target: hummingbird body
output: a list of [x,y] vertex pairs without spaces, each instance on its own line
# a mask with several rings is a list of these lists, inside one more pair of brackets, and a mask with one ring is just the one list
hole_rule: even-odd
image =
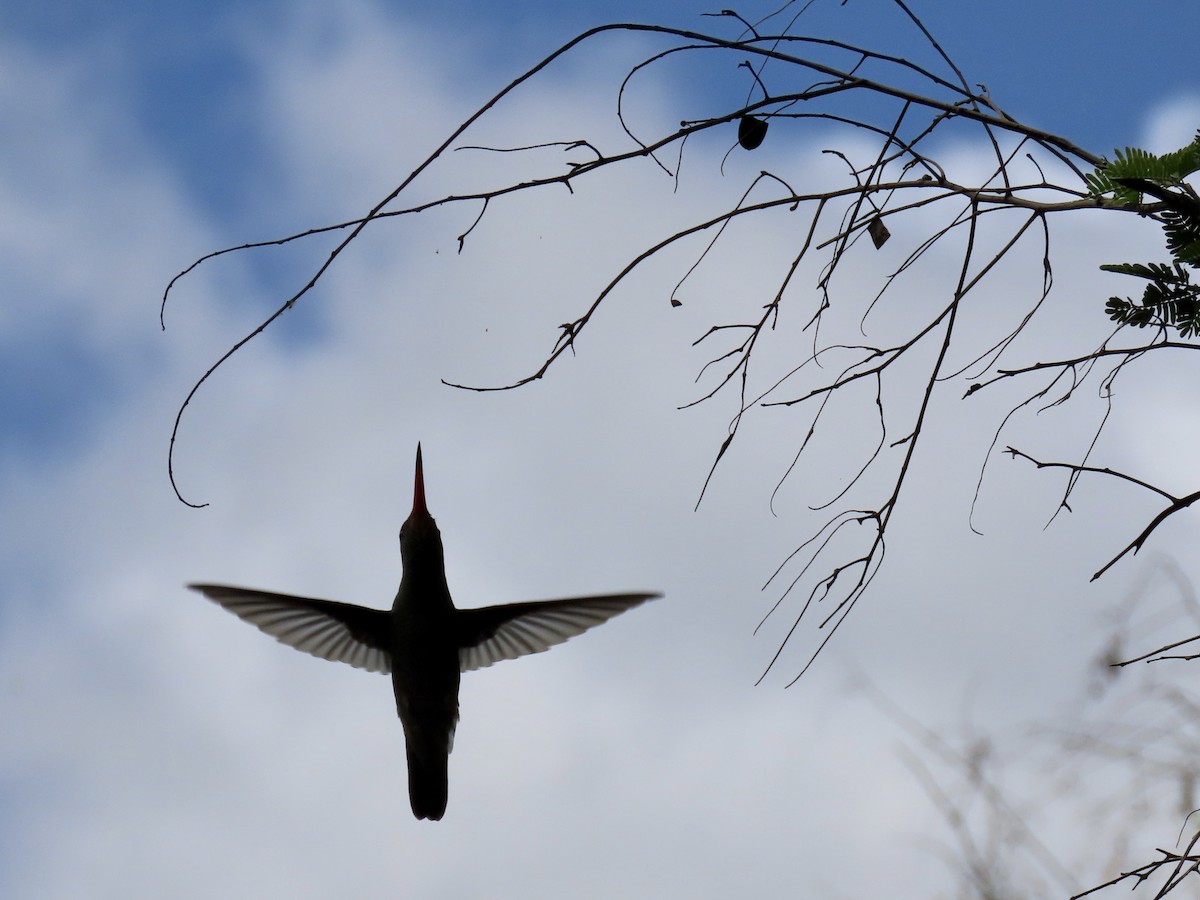
[[459,715],[458,697],[461,676],[458,649],[454,641],[453,607],[446,591],[444,609],[428,611],[415,608],[433,595],[411,594],[412,600],[405,600],[405,590],[402,584],[393,612],[393,661],[392,678],[397,710],[405,736],[412,810],[417,818],[441,819],[446,807],[448,792],[448,760]]
[[659,595],[650,593],[610,595],[521,603],[462,610],[454,606],[446,579],[441,535],[425,504],[421,450],[418,444],[413,509],[400,531],[403,575],[391,612],[337,602],[221,585],[195,584],[191,587],[282,642],[318,657],[345,662],[367,670],[391,673],[397,710],[405,735],[411,808],[417,819],[442,819],[448,795],[448,761],[459,713],[458,700],[461,672],[544,650]]
[[461,673],[455,627],[455,610],[446,579],[440,532],[425,506],[422,472],[419,455],[413,513],[401,528],[403,575],[392,610],[392,678],[397,710],[405,734],[411,807],[416,818],[442,819],[448,798],[448,760],[459,715],[458,700]]

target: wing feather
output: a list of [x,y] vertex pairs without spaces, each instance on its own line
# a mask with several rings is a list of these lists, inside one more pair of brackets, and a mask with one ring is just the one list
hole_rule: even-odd
[[519,603],[464,610],[458,612],[460,669],[464,672],[489,666],[497,662],[544,651],[604,622],[625,611],[662,595],[651,593],[632,593]]
[[389,613],[356,605],[224,585],[190,584],[189,588],[197,591],[284,644],[323,659],[342,662],[371,672],[390,673],[391,655],[388,644],[391,626]]

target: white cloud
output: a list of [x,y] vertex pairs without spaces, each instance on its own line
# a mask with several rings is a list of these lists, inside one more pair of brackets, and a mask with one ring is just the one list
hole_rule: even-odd
[[1193,141],[1200,126],[1200,96],[1179,96],[1161,103],[1151,110],[1145,127],[1144,148],[1155,153],[1166,153],[1187,145]]

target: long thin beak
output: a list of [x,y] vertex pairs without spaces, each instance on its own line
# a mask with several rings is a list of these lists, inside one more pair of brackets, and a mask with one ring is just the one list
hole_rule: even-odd
[[426,504],[424,483],[421,445],[418,443],[416,457],[413,514],[419,513],[427,516],[429,515]]

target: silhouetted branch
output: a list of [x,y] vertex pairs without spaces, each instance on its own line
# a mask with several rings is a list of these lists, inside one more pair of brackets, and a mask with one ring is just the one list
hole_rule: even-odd
[[1158,494],[1169,501],[1168,505],[1155,516],[1136,537],[1091,576],[1093,581],[1100,577],[1125,555],[1138,552],[1155,529],[1170,516],[1189,507],[1200,499],[1200,490],[1180,497],[1134,476],[1108,468],[1061,462],[1049,462],[1041,461],[1013,447],[1009,447],[1005,450],[1014,458],[1020,457],[1032,462],[1037,468],[1064,468],[1076,476],[1086,473],[1099,474],[1123,480]]
[[1135,890],[1165,869],[1170,869],[1164,883],[1154,895],[1154,900],[1159,900],[1175,890],[1188,876],[1195,875],[1200,868],[1200,854],[1193,853],[1200,838],[1200,831],[1189,842],[1182,854],[1159,848],[1157,852],[1161,854],[1162,858],[1124,872],[1110,880],[1081,893],[1073,895],[1069,900],[1076,900],[1093,895],[1107,888],[1132,880],[1131,890]]

